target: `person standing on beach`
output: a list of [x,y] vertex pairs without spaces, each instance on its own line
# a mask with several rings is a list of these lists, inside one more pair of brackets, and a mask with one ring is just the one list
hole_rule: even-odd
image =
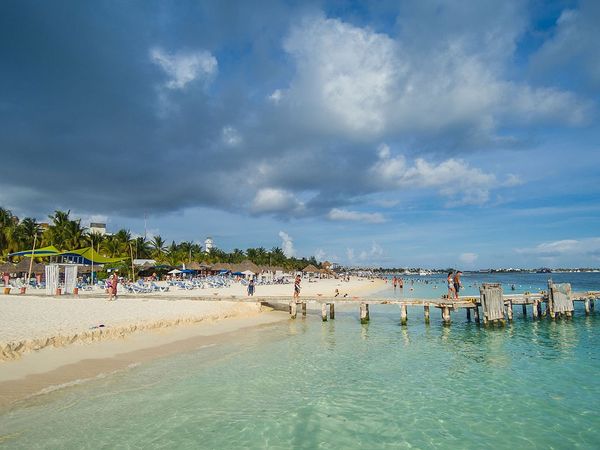
[[115,300],[117,299],[117,294],[118,276],[116,272],[109,278],[110,283],[110,287],[108,288],[109,294],[109,296],[108,301]]
[[448,273],[447,280],[448,293],[447,296],[449,300],[455,299],[456,293],[454,286],[454,280],[453,273],[452,271]]
[[247,290],[248,292],[248,296],[253,296],[255,289],[255,285],[254,278],[252,278],[249,283],[248,286]]
[[294,286],[294,293],[293,297],[296,298],[298,298],[300,294],[301,286],[300,287],[301,282],[301,278],[300,275],[297,275],[295,279]]
[[459,300],[458,299],[459,292],[462,287],[462,284],[460,280],[462,273],[461,271],[457,271],[454,275],[453,280],[455,299]]

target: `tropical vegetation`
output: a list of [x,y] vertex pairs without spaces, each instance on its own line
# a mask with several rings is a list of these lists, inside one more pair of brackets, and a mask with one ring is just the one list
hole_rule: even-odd
[[148,240],[143,237],[132,234],[130,230],[121,229],[114,233],[105,235],[91,232],[81,224],[81,219],[71,218],[71,212],[57,210],[48,217],[49,221],[45,224],[38,223],[36,219],[28,217],[20,219],[9,210],[0,206],[0,255],[4,260],[8,254],[33,248],[35,242],[37,248],[51,245],[62,251],[93,246],[95,250],[104,256],[113,258],[120,257],[139,259],[155,259],[160,265],[177,266],[193,262],[222,263],[240,263],[245,260],[249,260],[259,265],[279,266],[287,270],[298,270],[310,264],[320,267],[315,258],[301,258],[287,257],[281,248],[275,246],[269,250],[263,247],[243,249],[235,248],[230,253],[216,247],[205,253],[201,246],[191,241],[175,242],[168,243],[162,236],[156,235]]

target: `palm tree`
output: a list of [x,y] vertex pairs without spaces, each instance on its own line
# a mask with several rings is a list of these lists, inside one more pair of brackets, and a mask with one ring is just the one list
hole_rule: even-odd
[[102,242],[101,247],[104,252],[112,258],[122,253],[121,252],[122,243],[117,239],[113,236],[110,236]]
[[141,259],[145,259],[149,258],[151,249],[150,248],[150,244],[142,237],[138,237],[132,241],[133,250],[135,257]]
[[159,235],[157,235],[153,237],[153,238],[149,243],[155,257],[159,258],[165,253],[166,249],[166,243],[163,238]]
[[18,226],[18,231],[21,248],[29,249],[33,248],[34,241],[41,238],[41,228],[35,219],[31,218],[24,218]]

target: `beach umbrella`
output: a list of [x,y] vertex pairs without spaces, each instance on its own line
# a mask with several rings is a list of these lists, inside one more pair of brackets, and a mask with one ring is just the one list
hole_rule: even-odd
[[15,272],[16,267],[14,264],[7,262],[5,263],[0,264],[0,273],[11,273]]
[[178,269],[174,269],[168,272],[170,274],[178,274],[182,273],[182,271]]

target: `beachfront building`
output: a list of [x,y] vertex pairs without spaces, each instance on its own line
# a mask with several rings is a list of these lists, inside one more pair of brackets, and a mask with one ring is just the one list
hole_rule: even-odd
[[105,223],[101,223],[92,222],[90,225],[89,230],[90,234],[98,234],[103,236],[107,234],[106,229],[106,225]]

